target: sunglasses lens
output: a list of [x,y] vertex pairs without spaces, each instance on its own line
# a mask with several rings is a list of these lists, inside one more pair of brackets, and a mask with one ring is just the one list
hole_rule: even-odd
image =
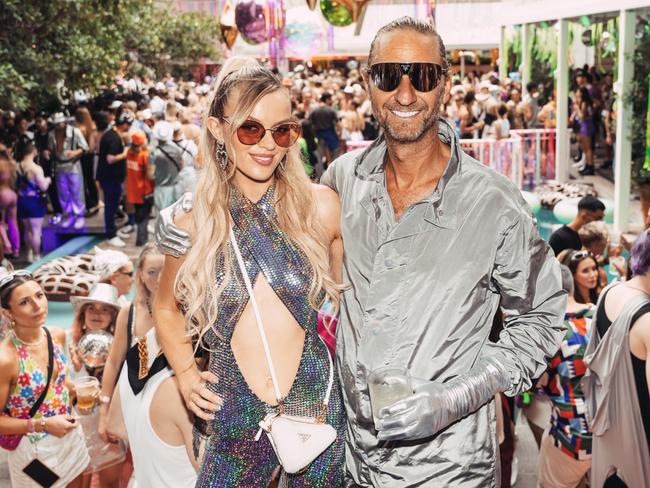
[[409,78],[412,85],[417,91],[428,92],[434,89],[438,84],[440,72],[438,71],[439,66],[428,63],[415,63],[412,68]]
[[237,130],[237,134],[238,138],[242,144],[251,145],[257,144],[263,137],[265,132],[264,127],[260,124],[254,121],[248,121],[244,122]]
[[[433,63],[411,63],[407,64],[395,63],[378,63],[370,67],[370,74],[372,82],[382,91],[394,91],[399,85],[403,75],[408,74],[410,82],[415,90],[422,92],[428,92],[434,89],[439,83],[442,73],[442,67]],[[409,71],[405,72],[403,67],[410,67]]]
[[294,144],[299,137],[301,132],[300,126],[298,124],[290,123],[285,123],[287,124],[282,124],[272,129],[273,138],[280,147],[287,148]]
[[399,85],[403,73],[398,63],[378,63],[370,67],[370,74],[372,81],[380,91],[394,91]]

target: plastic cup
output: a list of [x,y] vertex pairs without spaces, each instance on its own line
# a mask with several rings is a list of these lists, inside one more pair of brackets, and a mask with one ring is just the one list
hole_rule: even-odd
[[84,376],[76,379],[74,381],[77,399],[77,407],[79,410],[88,412],[92,410],[96,401],[100,386],[98,379],[91,376]]
[[412,380],[409,372],[405,368],[393,367],[384,367],[371,371],[368,379],[368,384],[374,422],[377,423],[381,409],[391,405],[413,394]]

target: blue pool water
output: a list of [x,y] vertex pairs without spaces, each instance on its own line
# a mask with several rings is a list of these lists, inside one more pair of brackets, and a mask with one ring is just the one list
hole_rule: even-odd
[[[38,263],[29,267],[32,271],[42,264],[58,257],[86,252],[100,241],[97,237],[81,237],[73,240],[44,257],[44,259]],[[69,302],[49,302],[49,311],[48,324],[66,329],[70,327],[74,314],[74,310],[72,306]],[[542,207],[537,214],[537,221],[540,234],[545,240],[548,240],[555,227],[561,223],[555,216],[552,210]],[[130,299],[135,291],[132,290]],[[609,275],[608,267],[606,269]]]

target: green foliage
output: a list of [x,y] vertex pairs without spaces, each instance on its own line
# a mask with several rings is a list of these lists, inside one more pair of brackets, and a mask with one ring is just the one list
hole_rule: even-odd
[[0,24],[5,28],[0,33],[0,109],[20,110],[30,106],[54,108],[75,89],[87,90],[92,96],[111,84],[116,74],[125,68],[130,73],[162,74],[177,66],[186,67],[203,59],[219,60],[221,56],[218,22],[214,18],[194,13],[179,13],[170,8],[155,8],[152,0],[3,0],[0,10]]
[[633,178],[640,183],[650,184],[650,173],[642,169],[646,146],[646,131],[650,77],[650,66],[647,61],[650,57],[650,22],[637,28],[637,38],[636,47],[633,55],[634,69],[634,76],[630,87],[625,96],[625,100],[632,112],[632,129],[631,138],[633,169]]

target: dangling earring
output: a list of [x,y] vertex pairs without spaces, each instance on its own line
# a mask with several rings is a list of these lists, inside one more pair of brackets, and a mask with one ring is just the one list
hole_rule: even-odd
[[285,155],[281,160],[279,164],[279,167],[281,171],[285,171],[287,166],[287,156]]
[[229,160],[225,145],[222,141],[218,141],[216,147],[216,152],[215,156],[218,163],[221,169],[225,171],[228,167]]

